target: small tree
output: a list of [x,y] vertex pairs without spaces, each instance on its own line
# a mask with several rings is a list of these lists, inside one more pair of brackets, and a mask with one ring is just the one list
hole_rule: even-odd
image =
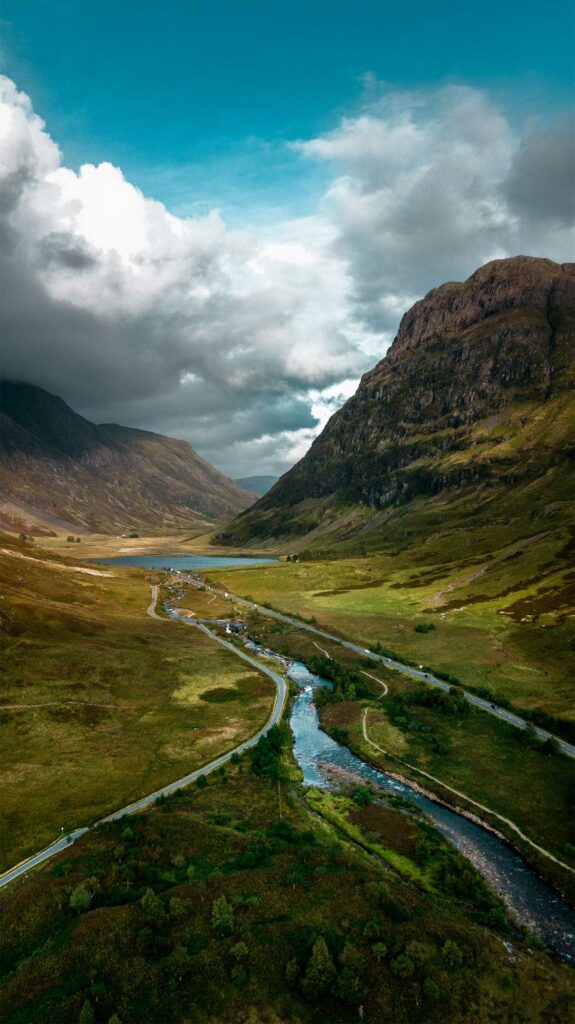
[[90,1002],[86,999],[85,999],[78,1018],[78,1024],[95,1024],[95,1012]]
[[90,906],[92,899],[92,895],[85,885],[78,885],[72,892],[69,899],[69,906],[79,914],[87,910]]
[[449,968],[454,969],[461,967],[463,960],[463,955],[461,950],[457,943],[453,940],[447,939],[444,944],[441,951],[441,957],[443,961]]
[[211,918],[213,927],[217,932],[224,933],[228,933],[232,931],[234,926],[234,913],[233,908],[224,895],[214,899],[212,906],[212,913]]
[[141,900],[141,906],[147,918],[156,925],[160,925],[165,920],[165,911],[163,903],[159,896],[150,888],[147,888]]
[[68,543],[74,543],[75,541],[75,540],[74,536],[70,535],[66,537]]
[[303,992],[313,999],[322,995],[334,982],[336,975],[336,970],[325,940],[321,936],[315,941],[302,985]]
[[297,980],[300,972],[300,968],[297,960],[294,956],[287,963],[285,971],[285,978],[288,985],[293,986]]

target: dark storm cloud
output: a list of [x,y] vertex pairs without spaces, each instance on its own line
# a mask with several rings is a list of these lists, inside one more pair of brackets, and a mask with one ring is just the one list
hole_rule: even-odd
[[487,259],[524,252],[567,260],[572,250],[568,152],[563,128],[533,131],[522,141],[484,93],[459,87],[424,93],[386,95],[323,136],[295,145],[302,155],[330,164],[334,173],[317,214],[252,232],[228,230],[217,211],[197,219],[176,217],[125,180],[120,170],[108,163],[69,170],[28,100],[8,79],[0,78],[0,294],[1,374],[44,386],[98,422],[115,421],[187,438],[204,455],[236,476],[284,470],[306,447],[333,409],[343,385],[349,395],[355,378],[381,358],[405,309],[423,293],[447,279],[461,279]]
[[532,222],[549,221],[566,226],[573,223],[575,216],[575,119],[569,119],[562,124],[533,131],[523,140],[514,157],[509,174],[504,186],[504,194],[512,211]]

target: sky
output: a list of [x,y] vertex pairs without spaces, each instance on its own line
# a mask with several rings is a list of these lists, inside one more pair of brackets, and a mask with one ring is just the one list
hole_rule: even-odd
[[462,280],[487,260],[523,253],[564,261],[573,260],[575,157],[573,151],[575,11],[571,2],[520,0],[181,0],[3,0],[0,19],[0,372],[61,394],[74,408],[98,422],[119,422],[186,438],[206,458],[232,477],[283,472],[304,454],[319,430],[390,346],[402,315],[417,298],[447,280]]

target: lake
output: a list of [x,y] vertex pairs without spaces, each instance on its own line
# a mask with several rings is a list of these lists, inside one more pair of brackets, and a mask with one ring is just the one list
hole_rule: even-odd
[[128,555],[110,558],[90,559],[101,564],[115,565],[148,569],[185,571],[203,569],[226,568],[237,566],[245,567],[262,564],[277,563],[279,559],[268,557],[246,557],[197,555],[175,556],[150,554],[152,555]]

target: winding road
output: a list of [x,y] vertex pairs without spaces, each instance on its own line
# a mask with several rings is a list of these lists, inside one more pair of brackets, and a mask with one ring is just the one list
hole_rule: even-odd
[[[168,796],[194,782],[202,775],[208,774],[228,762],[235,753],[239,754],[251,747],[274,725],[280,720],[287,695],[287,684],[283,677],[211,631],[205,624],[183,619],[173,614],[174,619],[199,630],[256,669],[271,678],[277,688],[273,708],[267,723],[252,737],[198,769],[150,794],[145,796],[101,819],[92,826],[79,828],[62,837],[35,855],[24,860],[0,876],[0,888],[4,887],[27,873],[50,858],[67,849],[78,839],[92,829],[104,823],[115,821],[127,815],[143,811],[155,803],[159,797]],[[150,605],[146,612],[150,617],[166,622],[156,612],[156,605],[158,597],[158,585],[153,585]]]
[[[450,684],[423,670],[414,668],[396,660],[381,655],[298,619],[215,587],[207,583],[182,575],[182,579],[197,587],[204,587],[214,593],[231,599],[236,603],[257,611],[263,615],[291,625],[338,644],[343,647],[419,681],[446,691],[452,689]],[[526,729],[529,723],[520,717],[468,691],[461,689],[462,696],[472,705],[522,730]],[[571,758],[575,758],[575,746],[537,726],[534,731],[540,740],[554,739],[562,752]]]

